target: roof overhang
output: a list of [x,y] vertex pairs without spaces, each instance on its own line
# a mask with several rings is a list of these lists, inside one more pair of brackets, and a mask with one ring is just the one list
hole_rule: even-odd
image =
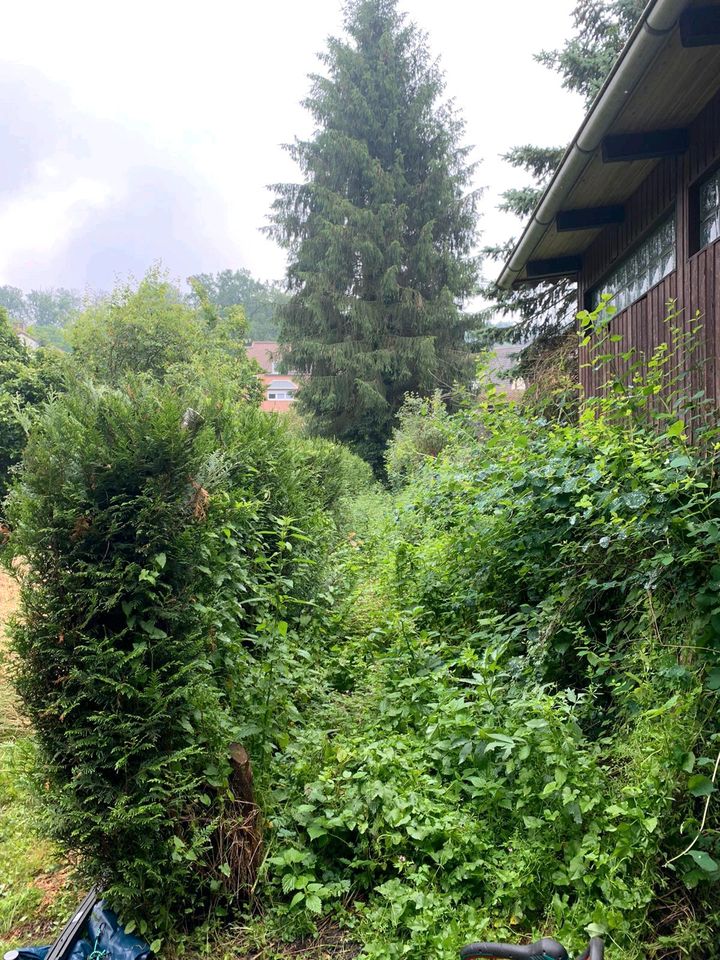
[[687,150],[689,126],[720,87],[720,0],[651,0],[581,125],[496,282],[504,290],[518,283],[550,280],[578,273],[585,251],[607,224],[621,222],[626,202],[661,159]]

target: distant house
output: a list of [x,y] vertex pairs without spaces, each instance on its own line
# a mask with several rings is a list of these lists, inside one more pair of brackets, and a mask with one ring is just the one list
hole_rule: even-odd
[[527,387],[523,378],[512,374],[518,363],[520,352],[529,344],[523,343],[504,344],[500,343],[492,347],[490,353],[488,361],[488,370],[491,381],[499,391],[505,394],[509,399],[516,400],[522,396]]
[[41,347],[41,343],[26,332],[20,328],[16,328],[14,332],[22,344],[29,350],[36,350]]
[[[617,310],[610,323],[612,333],[621,335],[609,347],[618,355],[632,347],[647,356],[668,337],[663,322],[667,301],[676,300],[684,329],[697,310],[702,314],[705,362],[692,371],[694,389],[704,389],[708,395],[720,400],[720,0],[651,0],[571,143],[497,280],[504,289],[523,283],[552,282],[563,276],[577,280],[579,309],[596,307],[605,293],[611,295]],[[580,350],[580,377],[588,394],[598,393],[607,374],[588,365],[585,350]]]
[[250,344],[247,348],[247,353],[250,358],[256,360],[262,369],[261,378],[265,387],[265,395],[260,408],[267,411],[282,412],[289,410],[294,402],[299,385],[288,375],[279,373],[278,359],[278,343],[270,341],[257,341]]

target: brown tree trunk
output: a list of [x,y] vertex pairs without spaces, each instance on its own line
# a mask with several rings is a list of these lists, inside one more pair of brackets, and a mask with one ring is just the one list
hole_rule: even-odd
[[217,842],[220,865],[227,864],[230,869],[230,877],[222,875],[223,884],[236,901],[247,901],[252,897],[263,852],[262,817],[254,795],[252,766],[247,750],[240,743],[232,743],[229,748],[229,756],[232,769],[229,784],[233,799],[227,801],[221,822],[218,828]]

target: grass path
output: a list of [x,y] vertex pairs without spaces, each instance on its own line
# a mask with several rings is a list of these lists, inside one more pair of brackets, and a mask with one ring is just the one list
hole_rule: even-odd
[[32,743],[27,725],[23,719],[8,678],[6,625],[16,609],[18,596],[16,583],[0,569],[0,954],[11,946],[48,943],[52,941],[72,909],[78,894],[72,880],[72,871],[51,844],[39,836],[33,826],[35,815],[27,788],[24,784],[24,777],[32,762]]

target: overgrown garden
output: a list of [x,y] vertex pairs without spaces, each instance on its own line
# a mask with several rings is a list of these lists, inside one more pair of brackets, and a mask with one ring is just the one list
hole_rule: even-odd
[[[608,306],[579,318],[580,359],[606,371],[607,386],[596,399],[580,396],[573,365],[558,366],[516,405],[470,370],[472,317],[460,309],[475,287],[475,199],[460,117],[440,100],[444,82],[423,37],[390,0],[358,0],[347,5],[347,41],[331,41],[308,103],[319,129],[293,148],[305,180],[278,187],[273,230],[290,251],[289,294],[254,283],[247,272],[198,275],[184,294],[158,269],[79,309],[62,337],[68,352],[25,350],[0,311],[0,557],[20,585],[21,599],[0,679],[0,935],[19,939],[17,920],[38,909],[39,889],[27,894],[40,860],[68,858],[60,886],[66,897],[97,883],[123,920],[166,956],[206,953],[270,960],[304,953],[330,931],[337,955],[450,960],[469,939],[528,940],[552,934],[574,949],[602,934],[611,958],[715,957],[720,910],[720,726],[720,434],[715,403],[701,394],[692,357],[699,323],[669,305],[666,340],[650,358],[623,349]],[[247,358],[239,289],[256,297],[257,321],[279,330],[285,358],[301,376],[300,417],[262,414],[259,370]],[[607,5],[616,46],[634,19],[634,1]],[[554,152],[533,151],[536,173],[550,173]],[[576,49],[572,44],[555,56],[569,77]],[[587,77],[587,93],[606,67],[604,54]],[[597,27],[594,3],[577,5]]]
[[[164,945],[197,943],[197,930],[212,931],[213,951],[293,941],[332,918],[369,957],[451,956],[466,939],[551,934],[577,947],[589,931],[603,934],[618,957],[705,956],[712,950],[720,907],[717,793],[720,579],[716,429],[699,397],[688,404],[672,357],[692,344],[674,316],[668,322],[668,345],[649,362],[627,355],[622,379],[609,358],[607,324],[594,315],[583,322],[594,362],[608,364],[608,396],[578,409],[564,404],[510,406],[491,389],[452,414],[433,399],[409,400],[386,456],[389,486],[376,486],[364,462],[326,441],[304,439],[294,427],[229,398],[212,379],[187,384],[133,375],[121,385],[72,384],[38,414],[7,509],[9,537],[4,556],[20,560],[24,614],[14,630],[17,686],[33,726],[43,827],[77,855],[80,875],[103,883],[123,916]],[[253,819],[234,786],[230,744],[243,745],[254,773]]]

